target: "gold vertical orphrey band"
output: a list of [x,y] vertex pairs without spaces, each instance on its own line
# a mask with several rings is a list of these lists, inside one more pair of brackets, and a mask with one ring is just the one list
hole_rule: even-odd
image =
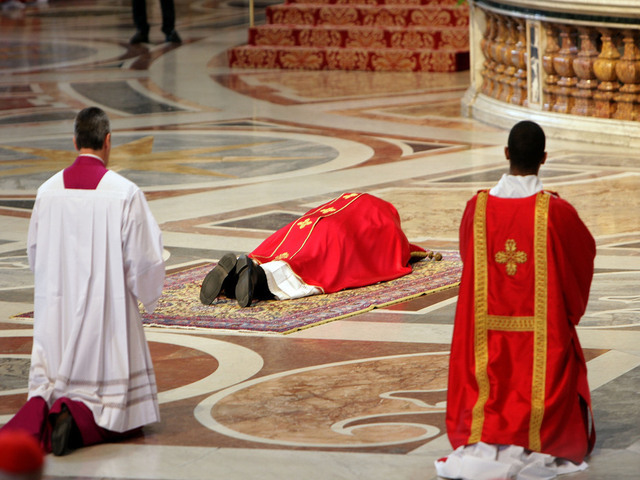
[[536,197],[534,220],[534,317],[509,317],[489,315],[488,308],[488,253],[486,223],[486,216],[488,193],[485,191],[478,194],[474,219],[474,259],[475,317],[474,332],[475,354],[475,373],[478,386],[478,397],[472,411],[470,434],[468,444],[476,443],[481,440],[485,416],[484,410],[490,391],[488,372],[488,330],[505,331],[533,332],[534,338],[533,366],[529,436],[529,448],[535,451],[541,451],[541,441],[540,432],[544,415],[544,407],[546,392],[547,334],[547,290],[548,286],[547,255],[548,216],[550,196],[541,191]]
[[529,435],[529,448],[539,452],[541,448],[540,432],[543,420],[546,391],[547,334],[547,298],[548,278],[547,263],[548,265],[547,251],[548,218],[550,195],[540,192],[536,199],[534,243],[535,269],[535,296],[534,319],[534,359],[532,385],[531,411]]
[[476,380],[478,385],[478,398],[472,410],[472,419],[469,442],[470,444],[480,442],[484,421],[484,407],[489,396],[489,381],[487,369],[488,363],[488,333],[487,322],[488,308],[487,301],[488,297],[486,215],[488,192],[484,191],[478,194],[474,218],[474,252],[475,324],[474,331]]

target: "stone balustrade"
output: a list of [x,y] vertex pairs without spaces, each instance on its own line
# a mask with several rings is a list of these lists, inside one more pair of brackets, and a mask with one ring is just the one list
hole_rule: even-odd
[[[478,0],[471,0],[471,86],[463,102],[464,111],[471,116],[490,123],[506,127],[523,118],[535,118],[556,136],[575,139],[581,138],[576,131],[591,133],[585,140],[605,143],[640,144],[640,19],[631,16],[615,17],[580,15],[532,9],[530,3],[518,9],[516,0],[505,2]],[[636,14],[640,13],[640,7],[633,7]]]

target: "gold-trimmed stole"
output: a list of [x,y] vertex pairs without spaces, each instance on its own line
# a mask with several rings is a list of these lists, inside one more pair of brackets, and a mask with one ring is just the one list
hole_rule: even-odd
[[488,370],[489,353],[488,348],[488,331],[530,331],[534,333],[534,351],[529,440],[529,449],[540,452],[541,446],[540,432],[544,414],[547,352],[547,245],[548,215],[550,195],[540,191],[536,197],[534,220],[534,263],[535,284],[534,317],[509,317],[489,315],[488,308],[488,261],[495,261],[505,264],[503,256],[490,259],[488,254],[486,218],[488,191],[478,193],[474,219],[475,327],[474,332],[475,354],[475,373],[478,386],[478,398],[473,408],[469,444],[481,441],[484,422],[484,409],[490,393]]

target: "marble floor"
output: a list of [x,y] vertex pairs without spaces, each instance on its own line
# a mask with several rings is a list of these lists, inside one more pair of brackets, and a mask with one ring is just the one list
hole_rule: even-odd
[[[52,0],[0,11],[0,424],[5,423],[26,398],[32,323],[14,316],[32,309],[33,279],[27,265],[25,247],[30,212],[38,184],[73,160],[72,119],[79,108],[98,104],[111,115],[114,145],[112,167],[141,185],[164,235],[168,271],[220,258],[225,251],[248,252],[282,224],[281,212],[294,216],[345,191],[366,191],[395,203],[411,241],[433,250],[457,249],[457,226],[466,201],[477,189],[491,186],[507,168],[502,152],[507,132],[460,116],[460,101],[469,83],[469,73],[439,74],[230,70],[226,65],[227,48],[247,41],[248,5],[245,0],[175,0],[181,45],[161,43],[159,2],[150,1],[151,43],[131,47],[127,41],[133,33],[129,1]],[[446,369],[456,298],[455,289],[285,335],[170,328],[146,328],[159,383],[162,422],[146,428],[144,436],[125,443],[89,447],[64,457],[47,457],[45,478],[170,479],[435,479],[433,461],[450,450],[443,427]],[[637,479],[640,460],[640,161],[627,149],[549,139],[544,184],[574,204],[597,240],[596,272],[588,310],[578,331],[587,354],[598,441],[588,469],[570,479]],[[263,19],[265,2],[257,2],[256,21]]]

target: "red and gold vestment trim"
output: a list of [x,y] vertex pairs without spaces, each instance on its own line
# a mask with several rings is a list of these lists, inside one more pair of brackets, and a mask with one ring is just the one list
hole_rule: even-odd
[[[291,224],[288,230],[274,250],[268,255],[264,256],[252,255],[256,260],[261,261],[273,258],[281,260],[291,260],[302,250],[311,236],[318,222],[322,219],[339,213],[350,205],[363,194],[357,193],[345,193],[330,202],[308,212],[297,221]],[[287,245],[285,251],[283,251],[283,245]]]
[[[488,315],[488,265],[486,213],[487,208],[488,192],[484,191],[478,194],[474,219],[474,229],[475,311],[474,341],[475,345],[475,374],[478,387],[478,398],[473,408],[469,444],[481,441],[484,422],[485,406],[490,396],[490,385],[488,371],[489,354],[488,347],[488,330],[530,332],[534,333],[534,350],[529,437],[529,448],[536,451],[541,449],[540,431],[544,414],[547,359],[547,287],[548,283],[547,264],[547,238],[550,195],[543,192],[537,193],[534,218],[534,266],[535,270],[534,313],[533,317],[502,316]],[[514,275],[518,264],[528,260],[525,254],[519,255],[516,244],[507,242],[505,251],[490,260],[506,265],[506,275]]]

